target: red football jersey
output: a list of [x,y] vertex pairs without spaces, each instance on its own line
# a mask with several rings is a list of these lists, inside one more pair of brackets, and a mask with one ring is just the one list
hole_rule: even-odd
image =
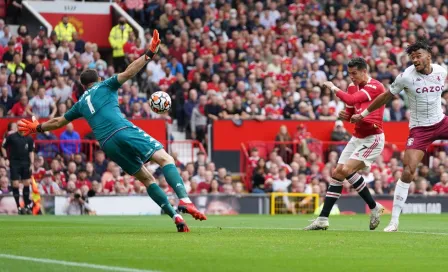
[[40,182],[43,178],[46,172],[46,171],[43,167],[39,167],[36,171],[33,166],[33,169],[32,174],[36,182],[40,183]]
[[432,190],[440,194],[448,194],[448,184],[444,184],[440,182],[434,185]]
[[[374,99],[385,91],[383,84],[376,80],[371,78],[369,78],[368,82],[364,85],[355,86],[353,83],[349,85],[347,92],[339,91],[336,94],[346,105],[348,112],[351,114],[357,113],[358,114],[367,109]],[[354,136],[358,138],[364,138],[373,135],[383,133],[383,116],[385,105],[371,113],[360,122],[356,123],[355,127]]]

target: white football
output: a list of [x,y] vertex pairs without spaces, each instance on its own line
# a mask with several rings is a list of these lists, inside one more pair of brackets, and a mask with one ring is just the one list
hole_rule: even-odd
[[151,95],[150,104],[151,109],[156,113],[161,114],[168,112],[171,108],[171,100],[170,96],[166,93],[162,91],[157,91],[159,92],[156,92]]

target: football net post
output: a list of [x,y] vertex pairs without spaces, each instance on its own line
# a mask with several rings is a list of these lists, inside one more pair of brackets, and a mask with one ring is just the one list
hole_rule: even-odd
[[313,214],[315,210],[319,209],[319,194],[289,193],[284,193],[276,192],[271,194],[271,215],[280,214]]

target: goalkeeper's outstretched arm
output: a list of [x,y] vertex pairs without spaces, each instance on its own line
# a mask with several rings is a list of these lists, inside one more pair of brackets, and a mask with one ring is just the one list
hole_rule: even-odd
[[65,116],[63,116],[59,117],[53,118],[45,122],[40,125],[42,130],[42,132],[55,130],[60,128],[66,125],[70,122],[63,117]]
[[134,61],[128,66],[124,72],[118,74],[117,77],[118,82],[121,84],[132,78],[144,67],[145,67],[148,61],[146,55],[143,55]]
[[46,131],[51,131],[62,127],[70,123],[65,117],[61,116],[62,117],[53,118],[41,124],[37,121],[37,119],[33,116],[31,121],[24,119],[18,121],[18,128],[19,132],[26,136],[30,134],[38,133],[42,133]]
[[159,34],[157,30],[154,30],[153,37],[151,41],[150,47],[143,56],[140,57],[129,65],[124,72],[118,74],[117,79],[120,84],[122,84],[128,80],[134,77],[146,64],[149,60],[153,58],[154,55],[158,52],[159,46],[161,42],[159,38]]

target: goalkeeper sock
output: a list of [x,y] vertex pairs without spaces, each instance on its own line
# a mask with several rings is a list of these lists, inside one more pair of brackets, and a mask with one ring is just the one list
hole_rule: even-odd
[[157,184],[153,183],[147,187],[147,192],[150,197],[161,207],[164,212],[172,218],[177,214],[171,204],[170,204],[166,195],[163,191]]
[[18,208],[20,208],[20,195],[19,188],[14,188],[12,189],[13,195],[13,196],[15,200],[17,207]]
[[349,181],[349,182],[363,199],[366,202],[370,209],[374,209],[376,207],[376,203],[371,194],[368,187],[367,187],[365,182],[362,176],[355,172],[351,175],[345,178]]
[[323,208],[320,214],[320,217],[328,217],[334,205],[341,195],[342,189],[342,181],[335,178],[332,178],[332,182],[330,184],[325,197],[324,204]]
[[391,222],[398,223],[400,214],[405,204],[408,195],[408,191],[410,186],[410,183],[405,183],[401,181],[401,179],[400,178],[397,182],[395,189],[393,205]]
[[24,204],[25,208],[29,208],[30,202],[31,202],[30,199],[30,190],[29,186],[26,186],[26,184],[23,188],[23,196]]
[[172,187],[176,194],[179,199],[185,201],[183,202],[191,203],[191,202],[186,191],[183,181],[175,165],[173,164],[166,164],[162,169],[163,174],[168,184]]

